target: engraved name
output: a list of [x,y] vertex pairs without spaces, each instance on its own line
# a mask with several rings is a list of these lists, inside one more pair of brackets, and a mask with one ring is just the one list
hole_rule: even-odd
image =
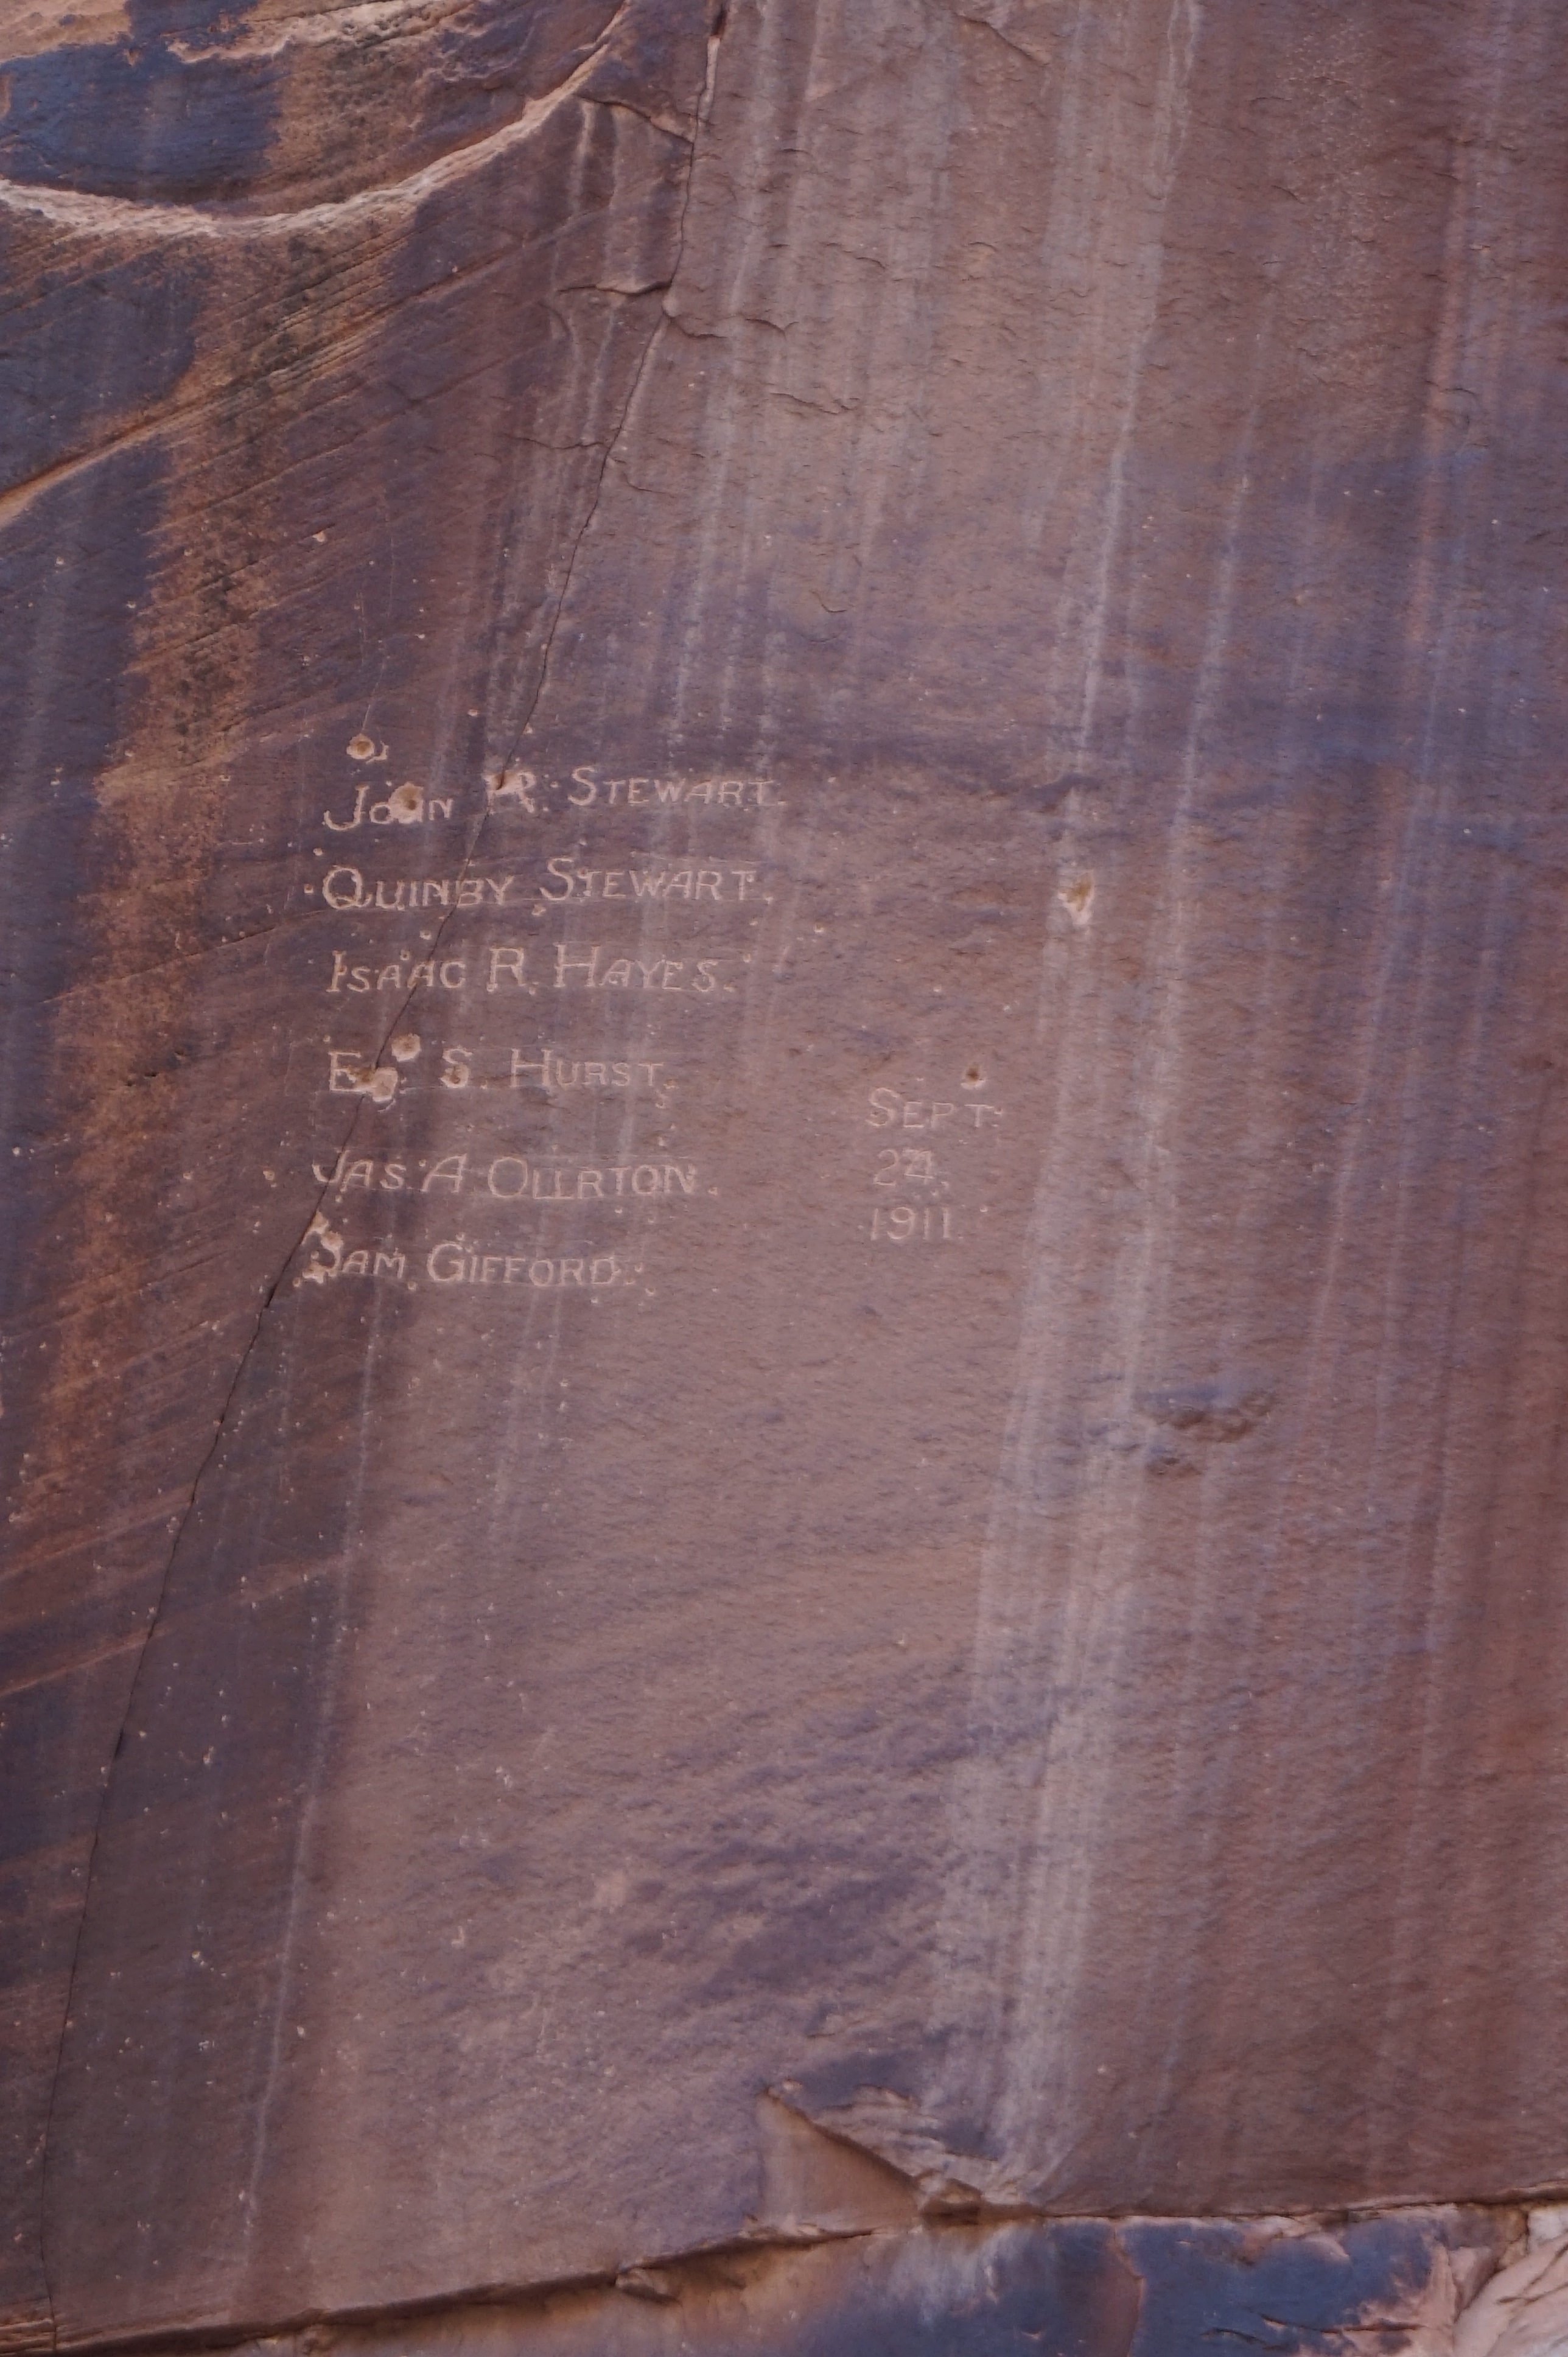
[[[534,1290],[579,1290],[589,1294],[634,1286],[641,1268],[620,1252],[546,1256],[531,1248],[521,1254],[489,1254],[472,1249],[465,1237],[437,1243],[424,1257],[424,1272],[435,1284],[520,1286]],[[313,1246],[312,1257],[294,1282],[295,1289],[306,1283],[323,1287],[342,1278],[388,1279],[406,1283],[406,1254],[387,1244],[348,1249],[346,1239],[317,1214],[306,1241]]]
[[339,834],[354,831],[366,824],[380,826],[420,824],[453,821],[455,796],[425,796],[415,782],[407,781],[378,802],[369,798],[377,790],[368,782],[358,785],[351,806],[339,817],[324,809],[321,822],[329,832]]
[[390,1243],[349,1251],[344,1236],[333,1228],[319,1211],[315,1214],[303,1242],[313,1248],[310,1259],[294,1284],[296,1290],[303,1282],[322,1286],[341,1276],[387,1277],[398,1282],[405,1278],[406,1264],[405,1254]]
[[[585,954],[572,952],[565,944],[556,944],[553,956],[553,986],[562,990],[578,987],[588,990],[627,989],[692,995],[706,998],[721,992],[733,993],[735,985],[719,982],[722,959],[706,957],[689,962],[664,957],[650,961],[615,955],[598,944],[590,945]],[[749,955],[743,955],[739,963],[749,965]]]
[[[671,1082],[660,1079],[670,1068],[663,1060],[569,1059],[554,1048],[500,1047],[486,1052],[508,1060],[491,1078],[475,1071],[482,1052],[459,1045],[432,1047],[425,1063],[433,1081],[450,1092],[499,1087],[554,1096],[568,1091],[650,1091],[660,1105]],[[326,1044],[328,1090],[332,1094],[365,1094],[385,1104],[414,1076],[381,1066],[359,1050],[336,1048]],[[424,1044],[417,1035],[406,1032],[390,1042],[392,1057],[402,1066],[413,1065],[424,1055]]]
[[516,811],[541,817],[560,807],[614,809],[705,808],[739,811],[782,806],[782,799],[773,780],[739,778],[686,778],[648,776],[602,777],[594,764],[581,764],[564,780],[516,765],[485,774],[485,782],[489,809]]
[[693,905],[707,901],[715,905],[768,899],[758,888],[757,871],[754,866],[707,867],[686,865],[673,868],[596,868],[578,866],[573,855],[553,857],[544,864],[547,880],[537,887],[542,899],[558,903],[569,900],[681,901]]
[[314,1178],[339,1200],[355,1188],[370,1192],[462,1195],[469,1191],[505,1202],[527,1201],[541,1204],[691,1197],[700,1190],[698,1166],[666,1160],[590,1165],[504,1154],[489,1158],[462,1148],[442,1156],[428,1167],[401,1159],[341,1155],[330,1172],[312,1163]]
[[483,1254],[470,1249],[466,1240],[458,1238],[437,1243],[425,1257],[425,1271],[436,1285],[519,1286],[536,1290],[576,1290],[590,1293],[634,1285],[639,1270],[616,1252],[556,1257],[528,1254]]
[[[378,878],[371,888],[360,867],[341,863],[328,870],[322,879],[321,897],[333,909],[392,913],[434,908],[473,909],[507,905],[508,891],[517,879],[513,875],[463,874],[456,877]],[[314,893],[315,886],[305,886],[306,896]]]
[[[351,952],[334,947],[325,991],[329,995],[368,995],[388,990],[400,999],[418,990],[464,993],[473,985],[489,995],[507,991],[509,985],[531,992],[539,987],[644,990],[706,996],[734,986],[720,983],[721,956],[682,961],[662,954],[651,960],[617,955],[601,944],[591,946],[586,954],[576,954],[565,944],[554,944],[553,952],[535,952],[532,980],[528,949],[516,943],[488,946],[472,956],[419,957],[402,950],[384,961],[355,962]],[[741,964],[749,964],[749,954],[742,954]]]

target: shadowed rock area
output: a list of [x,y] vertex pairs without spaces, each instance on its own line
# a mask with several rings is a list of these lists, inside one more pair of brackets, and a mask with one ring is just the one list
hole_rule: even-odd
[[1568,1171],[1563,604],[1568,16],[1537,0],[354,0],[4,1],[0,8],[0,568],[5,601],[4,1645],[5,2082],[0,2348],[247,2346],[371,2357],[980,2352],[1545,2357],[1561,2312],[1567,2192]]

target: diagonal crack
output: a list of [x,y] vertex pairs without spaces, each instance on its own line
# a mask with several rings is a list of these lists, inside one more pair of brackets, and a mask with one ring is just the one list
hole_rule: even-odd
[[[465,2310],[490,2319],[565,2295],[622,2293],[662,2302],[679,2296],[680,2285],[711,2284],[715,2265],[722,2281],[736,2281],[722,2272],[725,2262],[771,2259],[838,2244],[878,2242],[888,2230],[865,2222],[798,2226],[748,2222],[739,2233],[592,2269],[530,2279],[494,2280],[399,2303],[368,2304],[188,2323],[179,2328],[72,2341],[72,2357],[132,2357],[132,2352],[156,2352],[156,2357],[279,2340],[318,2327],[345,2335],[368,2329],[406,2326],[421,2319],[460,2318]],[[1238,2343],[1284,2357],[1295,2357],[1303,2335],[1357,2346],[1362,2339],[1421,2331],[1420,2317],[1381,2317],[1359,2325],[1299,2323],[1258,2311],[1253,2320],[1265,2330],[1210,2323],[1201,2332],[1205,2341]],[[1122,2237],[1123,2221],[1103,2212],[1023,2212],[1031,2223],[1058,2231],[1089,2223],[1110,2226],[1115,2257],[1136,2287],[1136,2301],[1125,2332],[1115,2343],[1115,2357],[1124,2357],[1139,2344],[1150,2305],[1150,2284]],[[895,2232],[914,2244],[947,2235],[967,2242],[973,2221],[937,2217]],[[1240,2222],[1242,2213],[1199,2211],[1145,2220],[1173,2229]],[[1396,2204],[1370,2214],[1396,2216],[1421,2204]],[[1043,2341],[1046,2336],[1025,2330],[1024,2339]],[[1322,2213],[1300,2213],[1322,2223]],[[1293,2333],[1289,2341],[1270,2334]]]
[[[124,1717],[110,1756],[90,1844],[45,2121],[40,2158],[39,2262],[48,2309],[51,2345],[59,2345],[59,2310],[48,2263],[48,2198],[49,2152],[67,2038],[70,2027],[91,1887],[113,1779],[113,1766],[132,1721],[154,1637],[165,1607],[179,1550],[205,1481],[223,1445],[231,1415],[269,1313],[290,1267],[321,1217],[331,1181],[321,1187],[306,1223],[259,1304],[215,1425],[213,1436],[192,1480],[172,1542],[131,1680]],[[521,744],[545,692],[556,632],[571,590],[580,552],[597,512],[609,464],[625,434],[651,355],[669,319],[667,308],[653,324],[619,414],[607,436],[582,522],[574,538],[542,650],[537,683],[511,739],[510,753]],[[670,284],[671,289],[681,266],[697,147],[714,100],[723,11],[708,41],[706,75],[691,138]],[[372,1061],[378,1069],[416,995],[413,985],[390,1019]],[[492,812],[487,806],[473,827],[458,871],[459,880],[468,875]],[[356,1104],[338,1151],[338,1166],[349,1150],[366,1112],[363,1097]],[[429,955],[435,957],[456,911],[456,895],[436,927]],[[575,87],[586,66],[551,96],[552,105]],[[624,0],[606,39],[630,0]]]
[[570,2294],[622,2292],[639,2296],[649,2280],[691,2274],[725,2262],[869,2240],[876,2229],[862,2225],[840,2227],[748,2227],[739,2234],[624,2261],[614,2266],[521,2280],[510,2279],[468,2285],[458,2290],[393,2303],[360,2305],[193,2323],[159,2330],[73,2339],[70,2344],[71,2357],[132,2357],[132,2353],[229,2349],[256,2341],[274,2341],[320,2327],[341,2330],[398,2325],[478,2310],[488,2318],[509,2309],[533,2309],[540,2302]]

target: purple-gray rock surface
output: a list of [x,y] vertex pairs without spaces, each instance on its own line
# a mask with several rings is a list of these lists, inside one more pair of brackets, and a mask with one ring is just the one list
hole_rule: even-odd
[[1218,2344],[1434,2357],[1568,2188],[1568,1095],[1564,586],[1568,15],[1538,0],[370,0],[342,7],[9,0],[2,15],[5,1160],[5,2331],[11,2351],[332,2336],[372,2357],[707,2351],[1214,2357]]

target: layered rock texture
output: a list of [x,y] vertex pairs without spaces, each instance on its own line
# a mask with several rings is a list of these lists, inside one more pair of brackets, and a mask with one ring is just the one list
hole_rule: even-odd
[[338,2340],[357,2355],[933,2352],[1174,2357],[1227,2347],[1522,2357],[1556,2343],[1568,2160],[1568,1095],[1564,280],[1568,15],[1552,0],[8,0],[0,16],[5,728],[5,2347]]

